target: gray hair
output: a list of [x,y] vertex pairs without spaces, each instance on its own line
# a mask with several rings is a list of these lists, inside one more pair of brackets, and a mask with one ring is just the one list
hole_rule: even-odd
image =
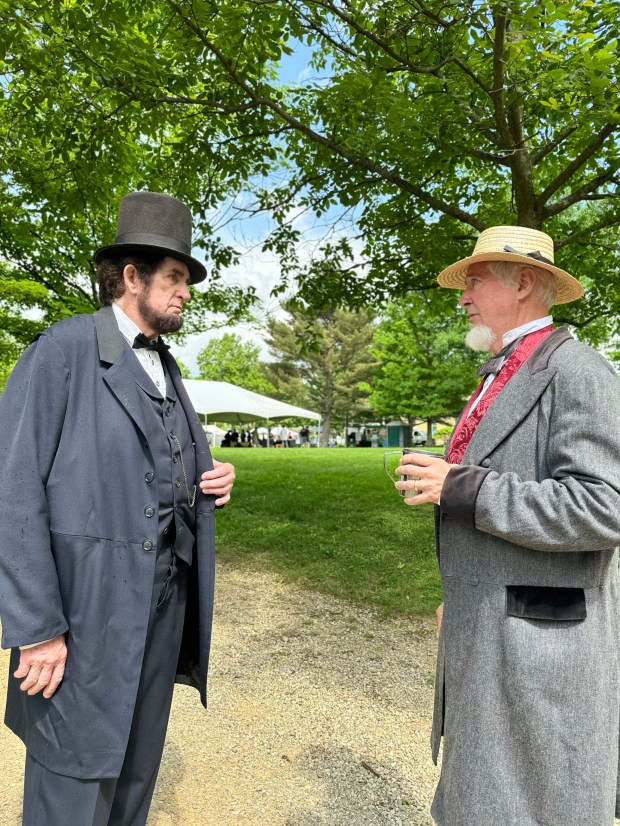
[[536,281],[534,289],[534,294],[547,309],[554,305],[557,297],[557,284],[554,275],[549,271],[537,266],[513,261],[494,261],[488,263],[488,267],[495,276],[507,284],[515,284],[522,269],[526,266],[530,267],[534,272],[536,276]]

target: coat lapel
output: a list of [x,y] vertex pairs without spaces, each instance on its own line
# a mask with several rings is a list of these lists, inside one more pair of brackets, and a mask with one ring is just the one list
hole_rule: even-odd
[[[169,376],[185,413],[193,440],[196,446],[197,458],[197,472],[198,480],[204,470],[211,470],[213,467],[206,435],[186,391],[178,366],[170,353],[166,352],[162,356]],[[198,454],[202,454],[200,463],[198,459]]]
[[496,448],[507,436],[513,432],[521,421],[526,417],[553,377],[555,371],[548,369],[532,377],[525,365],[512,378],[493,402],[481,420],[472,437],[463,457],[463,464],[478,464]]
[[94,317],[100,360],[111,365],[102,378],[132,419],[145,438],[148,439],[146,422],[136,386],[135,376],[128,361],[128,355],[111,306],[105,306],[96,312]]

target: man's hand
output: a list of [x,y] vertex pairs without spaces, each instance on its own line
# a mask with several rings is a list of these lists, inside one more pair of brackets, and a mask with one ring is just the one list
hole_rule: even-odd
[[47,700],[53,695],[61,682],[64,674],[67,655],[67,649],[64,636],[60,635],[50,640],[20,651],[20,660],[18,669],[14,673],[14,677],[18,679],[25,678],[20,686],[21,690],[33,695],[43,691],[43,695]]
[[403,455],[400,466],[395,470],[398,475],[417,476],[417,480],[410,479],[406,481],[400,481],[394,484],[399,490],[415,491],[416,495],[404,499],[407,505],[416,505],[426,503],[439,503],[444,482],[446,477],[454,465],[449,464],[442,459],[430,453],[426,455],[419,453],[409,453]]
[[219,498],[214,501],[217,506],[226,504],[230,499],[230,494],[235,478],[234,466],[229,463],[222,463],[213,459],[214,469],[203,473],[201,477],[200,488],[203,494],[217,495]]
[[443,618],[444,603],[442,602],[436,610],[436,625],[437,635],[439,636],[441,629],[442,622]]

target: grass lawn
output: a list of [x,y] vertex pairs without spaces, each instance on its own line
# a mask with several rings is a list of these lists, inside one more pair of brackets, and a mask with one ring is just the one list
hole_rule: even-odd
[[237,475],[232,502],[217,514],[218,553],[220,559],[250,568],[275,571],[286,580],[359,603],[378,607],[387,614],[431,615],[441,600],[441,588],[435,555],[432,505],[412,507],[403,503],[383,469],[383,449],[229,449],[214,449],[216,459],[234,462]]

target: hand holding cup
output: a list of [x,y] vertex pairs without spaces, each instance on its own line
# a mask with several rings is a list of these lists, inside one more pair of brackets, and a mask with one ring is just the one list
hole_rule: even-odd
[[395,481],[395,486],[404,497],[405,504],[414,505],[428,503],[439,503],[444,482],[447,475],[454,466],[449,464],[437,454],[405,448],[401,453],[400,463],[396,470],[396,474],[400,477],[400,481]]

